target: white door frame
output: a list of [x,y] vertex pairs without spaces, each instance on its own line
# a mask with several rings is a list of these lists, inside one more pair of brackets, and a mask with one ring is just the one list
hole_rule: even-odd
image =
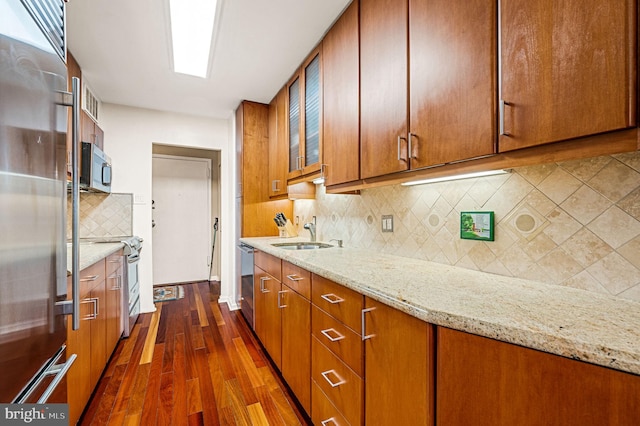
[[[211,248],[212,244],[212,222],[211,215],[212,211],[211,206],[212,202],[211,197],[211,185],[212,163],[211,159],[199,157],[190,157],[173,155],[159,154],[152,154],[152,198],[153,196],[153,160],[157,158],[161,158],[173,160],[179,160],[199,162],[206,163],[208,168],[207,191],[207,217],[208,247]],[[211,259],[210,251],[207,255],[209,262],[214,262],[214,259]],[[155,278],[153,285],[165,285],[163,284],[155,284]],[[209,275],[206,279],[212,279]],[[153,217],[153,211],[152,213],[152,219]]]

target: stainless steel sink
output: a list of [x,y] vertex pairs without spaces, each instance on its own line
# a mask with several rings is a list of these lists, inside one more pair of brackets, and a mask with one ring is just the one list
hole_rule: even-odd
[[326,248],[334,247],[333,245],[325,243],[317,242],[292,242],[290,243],[273,243],[272,246],[280,248],[290,250],[308,250]]

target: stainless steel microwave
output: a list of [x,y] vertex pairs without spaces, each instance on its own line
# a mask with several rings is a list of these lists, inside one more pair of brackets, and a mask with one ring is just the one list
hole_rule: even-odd
[[111,160],[99,147],[92,143],[82,142],[80,176],[80,184],[82,189],[101,192],[110,193],[111,191],[112,174],[111,170]]

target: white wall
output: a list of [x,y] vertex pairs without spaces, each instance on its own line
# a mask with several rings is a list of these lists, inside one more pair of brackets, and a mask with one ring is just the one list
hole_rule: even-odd
[[235,210],[234,195],[235,158],[234,127],[233,116],[228,120],[182,115],[110,104],[103,104],[100,126],[105,132],[104,150],[111,157],[113,166],[113,178],[112,191],[117,192],[129,192],[134,194],[133,219],[133,233],[144,238],[142,257],[140,263],[141,299],[141,308],[143,312],[155,311],[152,294],[153,286],[151,208],[152,180],[152,143],[195,148],[219,150],[221,165],[221,199],[219,236],[222,269],[221,274],[221,290],[220,303],[228,303],[232,309],[237,309],[235,281]]

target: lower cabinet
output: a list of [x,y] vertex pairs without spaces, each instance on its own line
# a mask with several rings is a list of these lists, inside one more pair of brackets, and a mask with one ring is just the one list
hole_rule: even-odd
[[282,323],[280,310],[278,306],[278,296],[281,289],[281,282],[273,276],[269,274],[256,265],[254,269],[254,304],[255,331],[259,339],[278,369],[281,369],[282,351],[282,336],[281,331]]
[[363,315],[363,331],[365,343],[365,424],[392,425],[434,425],[434,375],[435,371],[434,346],[434,326],[391,307],[366,297]]
[[[101,376],[106,365],[122,333],[121,322],[121,295],[122,271],[122,253],[119,252],[107,258],[113,260],[119,259],[120,267],[103,259],[80,271],[80,326],[78,330],[73,330],[70,316],[67,322],[67,352],[78,355],[67,375],[68,384],[69,424],[76,424]],[[68,281],[69,294],[71,294],[71,277]]]
[[438,343],[437,358],[437,425],[553,425],[574,426],[595,425],[637,425],[640,418],[640,376],[630,374],[499,341],[445,328],[439,326],[437,338]]
[[285,380],[307,413],[311,413],[311,304],[309,300],[311,282],[309,273],[296,267],[288,262],[283,261],[283,281],[278,301],[278,306],[281,310],[282,342],[282,354],[281,371]]

